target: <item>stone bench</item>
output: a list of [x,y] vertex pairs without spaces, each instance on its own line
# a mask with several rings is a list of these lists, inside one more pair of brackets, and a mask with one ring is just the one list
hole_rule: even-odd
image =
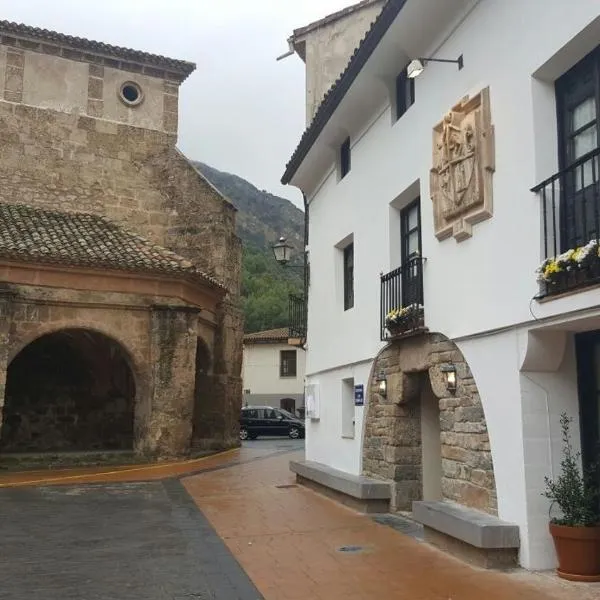
[[359,511],[367,513],[384,513],[389,512],[389,504],[391,496],[390,482],[372,479],[362,476],[352,475],[317,462],[305,460],[304,461],[290,461],[290,470],[295,473],[297,482],[309,487]]
[[489,568],[509,568],[516,567],[518,562],[518,550],[520,543],[518,526],[501,520],[495,516],[448,501],[413,501],[413,519],[423,525],[425,540],[480,567]]

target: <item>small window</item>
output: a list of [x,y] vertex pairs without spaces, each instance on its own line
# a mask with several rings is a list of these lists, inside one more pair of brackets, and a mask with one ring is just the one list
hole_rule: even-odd
[[350,310],[354,305],[354,244],[350,243],[343,251],[343,265],[344,287],[344,310]]
[[296,377],[297,371],[296,350],[284,350],[280,352],[280,377]]
[[244,411],[244,416],[247,418],[255,419],[259,418],[257,409],[249,409]]
[[143,95],[142,91],[140,87],[137,83],[131,81],[127,81],[121,85],[119,92],[119,96],[122,102],[128,106],[131,107],[139,105],[143,99]]
[[407,77],[406,67],[398,76],[396,80],[396,119],[400,119],[405,112],[415,103],[415,84],[414,79]]
[[350,138],[347,138],[343,143],[340,148],[340,179],[345,177],[350,170],[351,166],[351,157]]

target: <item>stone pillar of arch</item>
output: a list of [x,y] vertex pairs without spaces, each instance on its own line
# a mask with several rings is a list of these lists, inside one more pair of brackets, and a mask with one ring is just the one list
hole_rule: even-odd
[[[493,514],[497,514],[497,502],[492,457],[484,411],[474,378],[462,354],[455,344],[442,335],[429,333],[392,342],[381,351],[374,361],[368,390],[363,447],[363,471],[365,475],[393,481],[392,509],[411,510],[413,501],[435,499],[449,500]],[[439,460],[432,470],[439,481],[439,498],[424,498],[424,490],[431,489],[431,464],[424,464],[424,447],[436,447],[436,440],[431,440],[431,431],[437,431]],[[457,388],[455,393],[448,391],[441,366],[451,362],[456,368]],[[378,374],[383,371],[387,380],[387,394],[385,398],[378,393]],[[426,394],[434,398],[433,409],[437,423],[424,424],[423,419],[432,420],[432,409],[424,410]]]

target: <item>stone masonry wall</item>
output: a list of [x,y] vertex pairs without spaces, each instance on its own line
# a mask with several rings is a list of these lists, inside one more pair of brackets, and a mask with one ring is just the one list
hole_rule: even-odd
[[222,411],[221,430],[210,432],[210,436],[227,444],[239,443],[234,439],[241,402],[241,365],[243,326],[240,301],[241,269],[241,244],[235,233],[235,208],[204,179],[175,148],[175,135],[75,114],[69,114],[0,100],[0,202],[22,203],[69,211],[80,211],[103,215],[195,262],[201,269],[221,282],[229,291],[220,308],[219,322],[223,329],[215,338],[214,357],[221,371],[214,370],[222,391],[214,390],[212,412]]
[[[5,376],[7,364],[34,340],[47,333],[74,328],[102,333],[118,343],[127,356],[135,378],[134,442],[136,451],[159,458],[183,455],[189,453],[192,422],[195,353],[198,327],[198,311],[182,305],[158,308],[152,312],[151,307],[159,305],[165,299],[117,293],[81,292],[71,290],[12,285],[6,287],[5,301],[0,308],[9,317],[2,321],[6,331],[0,330],[4,343],[0,348],[0,375]],[[0,412],[5,399],[0,396]]]
[[[491,452],[483,408],[471,371],[456,345],[440,334],[426,334],[390,343],[376,358],[373,368],[368,397],[363,456],[363,470],[366,475],[393,481],[395,490],[392,506],[398,510],[411,510],[412,501],[422,499],[422,484],[420,402],[421,389],[428,377],[433,391],[439,400],[442,474],[441,488],[443,498],[493,514],[497,514],[497,502]],[[457,389],[455,395],[448,391],[440,364],[453,363],[457,371]],[[388,384],[388,392],[385,398],[378,394],[377,373],[385,371]]]

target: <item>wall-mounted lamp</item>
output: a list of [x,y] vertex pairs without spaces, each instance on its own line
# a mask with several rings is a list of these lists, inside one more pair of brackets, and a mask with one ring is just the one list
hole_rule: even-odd
[[464,65],[463,60],[463,56],[461,55],[456,59],[446,59],[424,58],[419,58],[412,60],[409,64],[407,68],[407,77],[413,79],[419,76],[423,72],[425,65],[429,62],[433,62],[454,63],[458,65],[458,70],[462,69]]
[[378,392],[381,396],[386,397],[387,395],[387,380],[384,371],[380,371],[377,377],[378,387]]
[[272,248],[276,261],[281,264],[285,265],[290,261],[292,254],[293,247],[287,243],[286,238],[280,237],[277,243],[272,246]]
[[445,374],[447,390],[453,394],[455,393],[457,388],[456,367],[452,364],[445,365],[441,365],[441,372]]

